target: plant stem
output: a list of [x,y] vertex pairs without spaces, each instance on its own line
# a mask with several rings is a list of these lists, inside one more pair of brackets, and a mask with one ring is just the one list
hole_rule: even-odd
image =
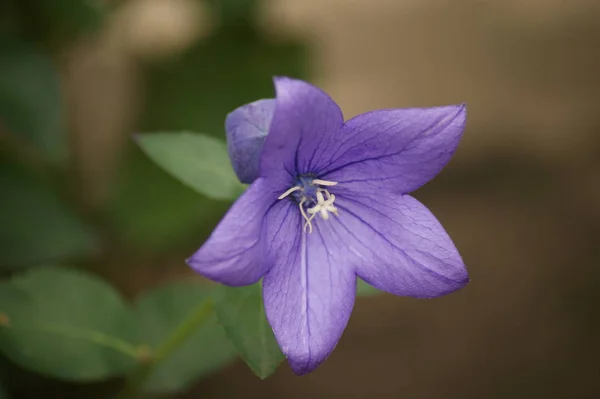
[[128,399],[135,398],[143,384],[155,367],[160,364],[181,346],[207,319],[211,314],[213,310],[213,303],[210,298],[200,304],[186,319],[174,329],[172,333],[161,343],[146,361],[140,355],[140,365],[127,380],[125,387],[114,399]]

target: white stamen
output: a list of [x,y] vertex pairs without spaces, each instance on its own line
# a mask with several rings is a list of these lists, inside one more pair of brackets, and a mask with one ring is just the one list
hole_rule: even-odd
[[302,187],[300,186],[296,186],[291,188],[278,197],[279,201],[280,200],[286,197],[292,193],[298,190],[302,190]]
[[312,180],[312,182],[313,185],[330,186],[334,186],[338,184],[337,182],[327,181],[325,180],[316,179]]
[[[314,203],[315,199],[304,195],[302,195],[302,199],[299,204],[300,213],[305,221],[302,231],[310,233],[312,232],[312,220],[318,213],[324,221],[329,219],[329,212],[337,216],[338,216],[338,210],[333,204],[335,200],[335,195],[328,193],[330,192],[326,189],[318,187],[315,194],[316,199],[316,204],[312,207],[305,210],[303,206],[306,202],[310,201]],[[304,191],[303,186],[293,186],[277,198],[280,200],[285,198],[297,190]],[[317,179],[311,181],[312,185],[325,186],[333,186],[337,185],[337,182],[328,181]]]

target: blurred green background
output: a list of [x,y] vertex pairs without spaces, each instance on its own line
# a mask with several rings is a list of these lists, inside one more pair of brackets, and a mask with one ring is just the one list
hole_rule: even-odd
[[[315,373],[298,379],[284,364],[268,380],[260,380],[239,360],[189,386],[180,398],[308,397],[387,398],[600,398],[600,314],[600,51],[600,2],[589,0],[263,0],[3,0],[0,11],[0,273],[6,278],[36,264],[70,264],[109,280],[127,299],[176,279],[198,280],[182,261],[200,245],[230,205],[193,192],[150,161],[130,139],[138,132],[193,130],[224,140],[224,115],[247,101],[273,96],[271,76],[285,75],[306,79],[324,88],[341,106],[347,118],[372,109],[468,103],[468,128],[453,162],[439,177],[415,194],[439,217],[464,257],[473,281],[462,291],[430,302],[383,295],[359,299],[348,329],[333,354]],[[1,358],[0,378],[11,398],[105,398],[121,383],[116,379],[84,385],[45,378]],[[64,288],[78,298],[77,283]]]

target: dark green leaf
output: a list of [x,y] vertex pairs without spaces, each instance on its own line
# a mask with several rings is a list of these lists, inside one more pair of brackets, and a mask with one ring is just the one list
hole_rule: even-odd
[[357,281],[357,296],[371,296],[381,294],[382,292],[364,281],[358,278]]
[[[144,389],[149,392],[160,393],[176,392],[186,389],[196,380],[218,370],[236,357],[236,352],[227,338],[221,326],[217,324],[216,316],[214,313],[184,344],[154,370],[148,379]],[[143,337],[143,342],[151,348],[155,348],[204,301],[211,299],[211,291],[210,286],[189,282],[171,284],[145,294],[137,303],[137,313]]]
[[23,139],[38,150],[45,156],[54,161],[62,160],[66,156],[62,100],[60,90],[58,74],[50,59],[38,51],[31,44],[3,39],[0,42],[0,130],[5,130]]
[[271,328],[266,319],[262,298],[260,282],[250,286],[234,288],[224,286],[219,288],[220,293],[216,297],[216,306],[218,317],[226,332],[243,359],[258,377],[265,378],[274,372],[284,357],[276,341]]
[[10,268],[21,267],[73,257],[85,256],[94,252],[97,247],[95,236],[77,216],[61,202],[50,186],[33,174],[19,166],[0,161],[0,185],[2,192],[0,199],[0,268]]
[[28,272],[0,285],[0,312],[3,325],[0,329],[0,350],[11,360],[25,368],[53,377],[69,380],[96,380],[131,371],[136,365],[137,348],[130,342],[135,342],[137,333],[131,313],[117,292],[105,282],[91,275],[63,268],[43,267]]
[[178,133],[155,133],[138,136],[137,141],[146,154],[156,163],[189,187],[213,199],[231,200],[237,197],[243,190],[243,186],[238,180],[230,163],[225,143],[214,138],[198,133],[180,132]]

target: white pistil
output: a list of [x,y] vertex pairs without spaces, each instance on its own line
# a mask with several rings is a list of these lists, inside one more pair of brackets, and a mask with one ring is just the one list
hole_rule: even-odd
[[[305,210],[303,205],[309,201],[314,202],[314,198],[309,197],[302,195],[302,199],[299,203],[299,209],[301,214],[305,221],[303,228],[304,232],[312,233],[312,220],[318,213],[324,221],[329,219],[329,212],[337,216],[338,216],[338,209],[333,205],[335,200],[335,195],[328,193],[330,192],[326,189],[318,187],[316,191],[316,204],[312,207]],[[325,180],[315,179],[310,183],[314,186],[334,186],[338,184],[337,182],[327,181]],[[279,196],[278,199],[280,200],[299,190],[304,191],[304,186],[294,186]]]
[[[337,209],[333,204],[335,200],[335,195],[331,194],[325,189],[319,189],[316,194],[317,199],[317,203],[314,207],[307,209],[307,213],[311,215],[310,221],[318,212],[323,220],[329,220],[329,212],[337,216],[338,216]],[[323,193],[326,193],[327,199],[324,198]]]

